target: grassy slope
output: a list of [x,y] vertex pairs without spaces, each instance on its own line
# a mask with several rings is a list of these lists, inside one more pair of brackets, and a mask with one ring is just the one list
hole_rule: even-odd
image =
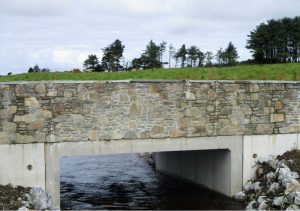
[[52,80],[115,80],[138,79],[142,80],[151,79],[164,79],[187,80],[283,80],[300,81],[300,63],[296,64],[287,64],[265,65],[245,65],[230,67],[194,68],[172,69],[161,69],[132,72],[106,73],[72,73],[58,72],[42,73],[20,74],[0,77],[0,82],[9,81],[29,81]]

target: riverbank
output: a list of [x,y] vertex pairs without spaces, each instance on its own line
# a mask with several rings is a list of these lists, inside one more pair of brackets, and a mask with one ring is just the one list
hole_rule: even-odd
[[273,156],[271,155],[264,158],[259,159],[259,162],[257,163],[256,178],[244,184],[244,190],[236,195],[236,198],[240,200],[245,202],[246,209],[249,210],[257,209],[260,210],[299,210],[300,204],[300,182],[299,178],[300,172],[300,151],[290,151],[292,152],[287,152],[281,156]]
[[0,210],[16,210],[24,205],[23,202],[27,200],[25,194],[29,194],[30,190],[30,188],[26,188],[19,186],[14,187],[11,185],[4,185],[6,186],[0,185]]
[[51,196],[46,192],[40,188],[34,187],[36,188],[27,188],[19,186],[15,187],[9,184],[4,186],[0,184],[0,210],[29,210],[27,209],[34,210],[54,210],[56,209],[52,207]]

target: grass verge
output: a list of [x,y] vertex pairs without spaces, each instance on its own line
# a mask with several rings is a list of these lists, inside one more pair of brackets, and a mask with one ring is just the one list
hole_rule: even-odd
[[159,80],[157,79],[166,80],[277,80],[300,81],[300,63],[291,63],[292,64],[256,65],[240,65],[232,67],[183,68],[173,69],[160,69],[131,72],[101,73],[81,73],[61,72],[39,73],[31,73],[19,74],[8,76],[0,76],[0,82],[17,81],[30,81],[53,80],[130,80],[128,79],[136,80]]

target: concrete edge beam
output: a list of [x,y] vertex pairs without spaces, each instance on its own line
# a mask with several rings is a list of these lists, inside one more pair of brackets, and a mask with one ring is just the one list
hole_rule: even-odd
[[135,80],[129,79],[127,80],[75,80],[54,80],[44,81],[46,80],[38,81],[16,81],[4,82],[0,82],[0,86],[3,85],[25,85],[43,83],[64,84],[69,84],[73,83],[77,84],[94,83],[104,83],[102,84],[109,83],[186,83],[212,83],[229,84],[227,83],[234,84],[284,84],[299,85],[300,83],[299,81],[294,81],[262,80]]

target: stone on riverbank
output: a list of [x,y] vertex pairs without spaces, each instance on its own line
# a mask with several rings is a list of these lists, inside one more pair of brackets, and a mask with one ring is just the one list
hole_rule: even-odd
[[285,210],[292,210],[299,209],[300,201],[300,185],[299,181],[300,163],[300,151],[291,151],[293,152],[288,152],[281,156],[275,156],[271,155],[264,158],[259,159],[257,166],[256,176],[253,180],[249,181],[243,186],[244,190],[243,192],[238,193],[236,199],[241,200],[243,195],[245,195],[245,202],[247,210],[251,210],[255,209],[262,210],[278,209]]
[[30,209],[39,210],[53,210],[51,200],[51,196],[41,188],[36,187],[31,189],[30,188],[26,188],[19,186],[14,187],[10,184],[5,186],[0,185],[0,210],[26,210]]

